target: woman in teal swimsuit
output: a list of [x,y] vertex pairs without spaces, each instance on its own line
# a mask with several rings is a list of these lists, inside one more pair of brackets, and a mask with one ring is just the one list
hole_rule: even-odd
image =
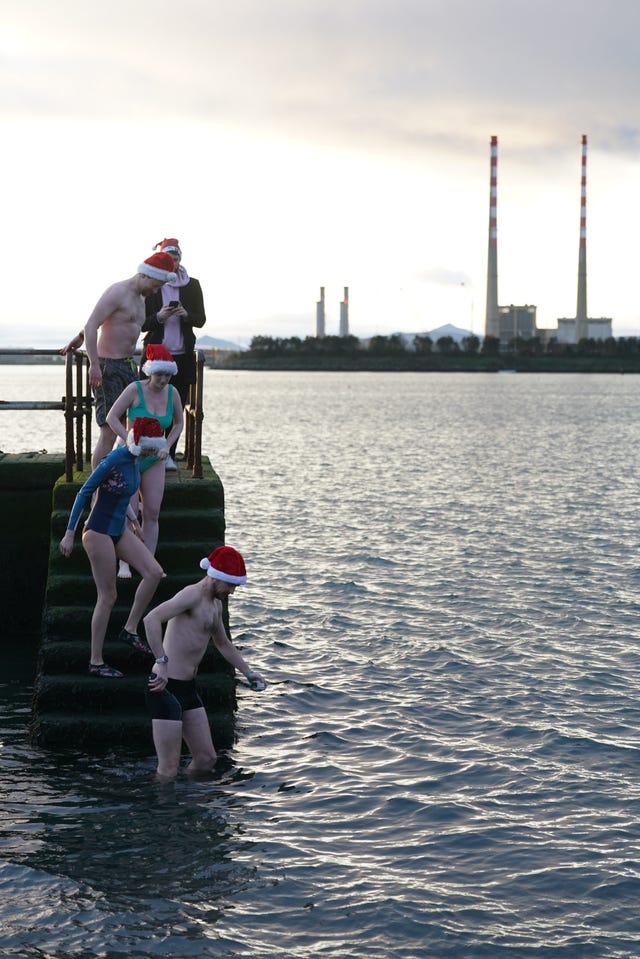
[[[142,368],[149,379],[132,383],[124,390],[110,409],[106,421],[122,442],[126,442],[127,432],[133,420],[142,416],[156,418],[166,433],[167,447],[141,465],[140,495],[142,500],[142,533],[144,541],[151,553],[155,554],[159,532],[159,514],[164,492],[165,478],[165,462],[169,450],[179,437],[183,427],[183,410],[178,391],[168,383],[178,367],[169,352],[162,344],[148,344],[146,352],[146,361]],[[121,578],[130,576],[130,572],[123,563],[118,574]],[[136,493],[131,505],[137,516],[138,502]],[[126,414],[126,426],[121,422]]]

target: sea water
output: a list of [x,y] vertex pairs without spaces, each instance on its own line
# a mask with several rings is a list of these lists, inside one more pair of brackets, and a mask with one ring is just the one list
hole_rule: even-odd
[[[33,655],[4,656],[0,685],[0,956],[22,957],[325,957],[329,959],[580,959],[640,956],[640,724],[638,455],[640,378],[633,376],[205,372],[204,448],[226,487],[227,540],[246,556],[249,580],[231,599],[233,640],[271,683],[263,694],[240,687],[236,743],[209,780],[156,783],[153,759],[39,750],[27,742]],[[61,413],[2,413],[3,450],[62,449]],[[55,398],[63,392],[61,368],[1,367],[0,398]]]

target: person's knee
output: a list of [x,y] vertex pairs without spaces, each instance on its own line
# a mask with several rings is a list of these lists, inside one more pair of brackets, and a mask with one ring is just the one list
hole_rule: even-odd
[[117,600],[117,589],[116,585],[111,586],[99,589],[96,603],[108,608],[112,608],[115,604]]
[[143,500],[143,505],[142,509],[143,515],[143,525],[156,524],[159,522],[160,509],[160,505],[150,504]]
[[145,578],[155,582],[159,582],[163,578],[165,574],[163,569],[161,565],[154,559],[149,571]]

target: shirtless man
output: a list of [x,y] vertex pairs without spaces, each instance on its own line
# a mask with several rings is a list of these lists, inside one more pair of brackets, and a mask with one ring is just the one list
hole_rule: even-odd
[[[242,555],[231,547],[221,545],[199,564],[207,573],[198,583],[185,587],[172,598],[152,610],[144,620],[147,641],[156,658],[153,672],[148,683],[146,702],[152,717],[153,738],[158,760],[157,775],[164,781],[174,779],[178,772],[183,738],[191,754],[190,772],[204,772],[213,770],[217,758],[205,709],[197,691],[195,676],[211,638],[222,656],[245,676],[253,689],[264,690],[266,682],[260,674],[252,671],[227,635],[222,620],[222,599],[234,593],[237,586],[247,582],[246,570]],[[162,627],[165,622],[167,626],[163,642]]]
[[145,317],[144,298],[158,291],[167,282],[176,278],[173,258],[167,253],[156,253],[139,265],[137,273],[129,279],[114,283],[102,294],[82,331],[60,350],[62,354],[78,348],[84,342],[90,364],[89,381],[95,395],[96,419],[99,429],[99,437],[91,459],[94,469],[111,450],[116,437],[105,418],[116,399],[129,384],[138,379],[138,371],[133,356]]

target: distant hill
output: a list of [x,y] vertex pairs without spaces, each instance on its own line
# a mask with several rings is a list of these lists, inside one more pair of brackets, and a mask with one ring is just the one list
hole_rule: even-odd
[[460,343],[463,339],[472,335],[470,331],[459,328],[451,324],[446,324],[431,331],[426,334],[436,343],[439,338],[449,336],[457,342]]
[[[401,337],[407,347],[413,349],[413,340],[416,335],[427,336],[432,340],[434,346],[441,337],[450,337],[459,344],[466,337],[471,335],[470,331],[459,328],[451,324],[447,324],[429,331],[413,332],[409,333],[403,332],[398,332],[394,334]],[[372,336],[360,337],[363,345],[367,346]],[[478,338],[482,341],[482,335]]]
[[245,351],[248,347],[239,343],[208,336],[204,336],[197,339],[195,344],[197,348],[204,350],[218,349],[223,350],[231,350],[237,352]]

